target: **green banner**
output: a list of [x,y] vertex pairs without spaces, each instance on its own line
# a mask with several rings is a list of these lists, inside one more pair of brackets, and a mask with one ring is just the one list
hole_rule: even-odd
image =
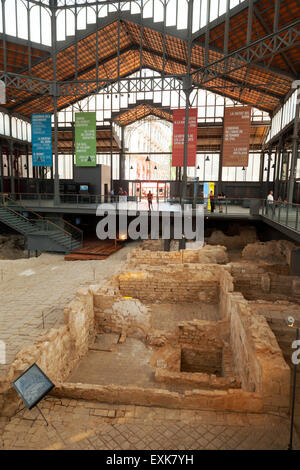
[[76,166],[96,166],[96,112],[83,112],[81,113],[75,113],[75,139],[76,161]]

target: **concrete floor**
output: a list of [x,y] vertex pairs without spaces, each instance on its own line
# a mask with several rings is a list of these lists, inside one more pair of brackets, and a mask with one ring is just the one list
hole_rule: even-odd
[[103,385],[111,384],[124,386],[131,385],[145,387],[155,387],[154,376],[154,369],[149,363],[153,352],[151,348],[146,346],[142,341],[134,338],[127,338],[125,342],[121,344],[117,344],[112,351],[98,351],[90,350],[67,380],[67,382]]

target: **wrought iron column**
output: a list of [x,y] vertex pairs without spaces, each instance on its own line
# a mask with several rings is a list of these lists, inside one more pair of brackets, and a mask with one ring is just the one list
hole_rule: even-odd
[[293,201],[294,188],[295,184],[298,153],[298,139],[299,125],[300,103],[300,86],[298,86],[297,91],[297,97],[296,114],[294,122],[293,142],[292,158],[291,163],[290,178],[288,186],[288,202],[292,203]]
[[224,117],[223,120],[223,132],[221,145],[219,157],[219,161],[218,178],[218,192],[220,193],[223,191],[222,178],[223,160],[223,156],[224,140]]
[[124,145],[124,127],[122,127],[121,130],[121,147],[120,151],[119,170],[119,180],[125,180],[125,164]]
[[11,184],[10,189],[10,193],[13,194],[15,193],[15,188],[14,169],[14,161],[13,156],[14,150],[14,146],[12,138],[11,138],[9,142],[10,166],[10,178]]
[[191,74],[191,55],[193,43],[192,38],[193,12],[193,6],[194,0],[190,0],[188,6],[188,22],[187,29],[188,33],[187,48],[187,64],[186,75],[183,79],[183,89],[186,98],[185,115],[184,142],[184,164],[183,168],[182,191],[182,200],[186,199],[187,187],[187,174],[188,152],[188,141],[189,119],[190,95],[192,91],[193,87],[193,82]]
[[4,191],[4,183],[3,170],[3,166],[2,149],[2,145],[0,145],[0,173],[1,171],[0,178],[0,193],[3,193]]
[[112,120],[111,123],[111,131],[110,148],[110,153],[111,171],[111,191],[113,188],[113,131]]
[[53,95],[54,120],[54,154],[55,162],[54,183],[54,203],[55,205],[59,205],[60,201],[59,184],[59,175],[58,148],[58,126],[57,105],[57,96]]
[[281,136],[277,147],[276,167],[275,180],[275,197],[277,200],[280,195],[279,192],[279,172],[281,164],[282,154],[282,138]]
[[58,127],[57,104],[57,100],[59,93],[57,82],[56,69],[56,58],[57,54],[56,43],[57,45],[56,36],[56,20],[57,0],[50,0],[51,14],[51,24],[52,46],[52,53],[51,51],[53,66],[53,83],[50,92],[51,96],[52,94],[53,102],[54,126],[54,154],[55,162],[54,185],[54,204],[59,206],[60,200],[59,188],[58,147]]

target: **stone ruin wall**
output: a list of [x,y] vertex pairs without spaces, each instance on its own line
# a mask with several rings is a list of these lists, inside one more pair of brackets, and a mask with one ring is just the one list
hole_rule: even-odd
[[0,377],[0,416],[11,416],[16,410],[21,402],[11,383],[23,372],[35,362],[55,384],[66,379],[77,364],[86,355],[90,343],[93,342],[95,336],[93,294],[89,289],[85,288],[78,291],[76,297],[65,309],[64,325],[56,329],[51,329],[47,334],[40,336],[34,345],[22,349],[16,356],[14,361],[7,371],[7,373]]
[[296,276],[281,275],[269,270],[273,271],[272,266],[266,266],[262,267],[255,264],[251,264],[231,263],[232,274],[234,278],[234,290],[240,292],[249,300],[258,300],[258,299],[275,302],[279,300],[286,301],[292,300],[295,302],[300,303],[300,278]]
[[205,238],[205,242],[209,245],[219,245],[224,246],[231,250],[236,250],[244,248],[246,245],[258,242],[258,239],[255,227],[241,227],[238,235],[225,235],[222,231],[218,230],[214,230],[210,236]]
[[173,264],[182,264],[186,263],[193,264],[227,264],[228,262],[227,248],[224,246],[215,246],[205,245],[200,249],[191,249],[167,252],[163,251],[163,246],[154,242],[161,242],[161,240],[152,240],[143,242],[142,245],[134,249],[130,254],[128,258],[128,267],[139,267],[143,265],[152,266],[161,266]]
[[[287,412],[289,407],[290,370],[285,362],[276,340],[266,321],[237,290],[240,286],[246,289],[264,286],[266,271],[243,271],[241,265],[205,265],[184,263],[179,265],[168,267],[148,266],[141,271],[126,272],[114,277],[108,287],[100,289],[96,286],[78,291],[76,299],[65,308],[65,324],[60,328],[51,330],[40,338],[32,347],[23,349],[17,356],[5,377],[0,381],[0,415],[9,416],[20,402],[9,384],[35,361],[56,385],[52,393],[57,396],[122,403],[172,407],[176,408],[233,410],[238,411],[268,411]],[[144,389],[137,387],[101,386],[85,384],[67,384],[66,380],[72,370],[87,352],[96,332],[105,332],[116,331],[137,337],[156,347],[169,349],[166,367],[156,367],[155,380],[159,382],[196,386],[191,390],[186,390],[180,393],[157,389]],[[178,324],[177,334],[152,330],[151,317],[146,306],[141,302],[194,302],[219,303],[223,320],[209,325],[199,321]],[[208,339],[214,349],[225,348],[224,360],[227,364],[227,377],[216,377],[210,374],[185,373],[178,370],[178,351],[183,345],[190,350],[209,347]],[[282,279],[275,279],[270,282],[271,289],[282,287]],[[289,284],[295,292],[298,278],[289,279]],[[232,357],[226,353],[226,344],[231,345]],[[230,362],[233,358],[233,366],[230,370]],[[260,279],[258,286],[254,277]],[[208,333],[211,328],[213,335]]]
[[201,265],[200,270],[198,265],[194,264],[184,264],[182,265],[173,265],[170,267],[159,267],[147,266],[147,270],[139,271],[125,272],[119,276],[119,288],[121,296],[127,296],[136,298],[145,303],[185,303],[202,302],[215,304],[218,303],[219,293],[218,285],[221,266],[217,265]]
[[[156,367],[155,378],[156,382],[192,385],[196,387],[220,389],[229,393],[224,400],[220,400],[221,406],[226,408],[236,406],[237,390],[241,392],[240,399],[247,410],[256,402],[259,410],[287,412],[289,408],[290,369],[285,362],[275,337],[264,318],[251,308],[251,304],[239,293],[235,291],[235,280],[231,273],[231,266],[206,265],[203,271],[196,266],[185,264],[179,270],[172,266],[173,278],[169,268],[156,269],[150,266],[146,271],[120,274],[119,279],[119,293],[123,296],[131,296],[140,301],[154,302],[168,302],[182,297],[174,296],[172,288],[192,277],[197,280],[198,295],[193,282],[188,301],[199,302],[199,291],[202,302],[212,302],[211,294],[212,282],[219,294],[213,296],[215,302],[219,302],[223,320],[217,323],[196,321],[178,324],[177,338],[164,332],[150,331],[146,337],[147,344],[166,347],[172,345],[173,351],[168,350],[168,359],[161,362],[162,366]],[[226,336],[232,350],[234,368],[224,377],[214,377],[207,374],[188,374],[179,370],[178,347],[189,347],[192,351],[200,348],[207,351],[219,349],[226,344]],[[152,281],[154,277],[170,288],[160,290]],[[209,281],[206,297],[205,281]],[[189,402],[184,400],[182,406],[189,406]],[[236,390],[232,401],[232,390]],[[247,401],[251,397],[252,405]],[[241,380],[242,389],[238,386]],[[206,337],[206,345],[202,342]],[[98,293],[95,298],[102,295]]]
[[269,263],[280,264],[290,266],[291,262],[291,255],[292,251],[299,247],[293,243],[285,240],[280,240],[278,241],[260,242],[248,244],[243,250],[242,255],[243,259],[252,261],[255,260],[256,262],[261,261],[265,261]]

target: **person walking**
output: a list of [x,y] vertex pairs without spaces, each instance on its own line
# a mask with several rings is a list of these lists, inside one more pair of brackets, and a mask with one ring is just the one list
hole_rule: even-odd
[[210,198],[211,213],[213,213],[215,209],[215,204],[214,195],[213,191],[210,191],[209,200]]
[[148,206],[148,210],[151,211],[152,208],[153,210],[152,199],[153,201],[153,196],[150,190],[149,191],[148,195],[147,193]]

